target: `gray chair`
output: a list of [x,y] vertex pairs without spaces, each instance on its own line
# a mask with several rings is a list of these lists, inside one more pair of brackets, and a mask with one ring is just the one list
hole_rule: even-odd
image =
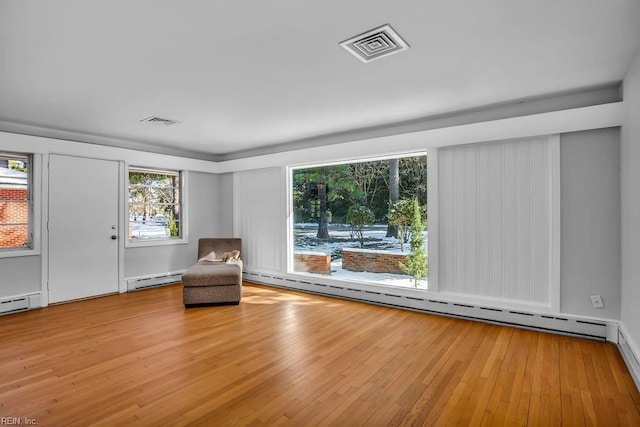
[[241,238],[203,238],[198,241],[198,262],[186,270],[182,277],[183,291],[183,302],[185,307],[206,305],[239,304],[242,293],[242,263],[241,259],[226,261],[222,261],[223,254],[234,250],[241,251]]

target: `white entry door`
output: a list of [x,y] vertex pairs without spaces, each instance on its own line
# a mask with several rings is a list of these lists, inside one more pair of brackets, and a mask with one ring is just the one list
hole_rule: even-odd
[[49,165],[49,203],[48,244],[49,252],[48,273],[49,303],[67,301],[118,292],[118,238],[119,162],[59,155],[51,155]]

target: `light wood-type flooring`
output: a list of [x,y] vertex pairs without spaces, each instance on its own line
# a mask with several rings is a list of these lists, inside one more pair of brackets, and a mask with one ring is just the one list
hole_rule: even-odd
[[309,426],[463,425],[470,426],[529,425],[533,426],[640,425],[640,396],[614,344],[442,317],[254,285],[246,282],[241,305],[184,309],[179,285],[81,301],[0,317],[0,418],[43,426],[276,425]]

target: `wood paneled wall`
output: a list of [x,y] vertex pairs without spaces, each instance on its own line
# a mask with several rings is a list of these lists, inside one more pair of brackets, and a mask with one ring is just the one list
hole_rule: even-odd
[[282,174],[281,168],[268,168],[234,173],[234,217],[233,224],[234,236],[242,238],[244,267],[246,271],[286,271],[286,262],[287,252],[285,244],[287,235],[285,210],[286,202],[286,186]]
[[556,306],[559,283],[559,139],[556,135],[536,138],[441,148],[438,152],[439,212],[439,268],[438,291],[510,300],[526,304],[547,307]]

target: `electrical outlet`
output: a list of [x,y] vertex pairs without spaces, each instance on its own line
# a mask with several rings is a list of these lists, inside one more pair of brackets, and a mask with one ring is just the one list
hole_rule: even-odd
[[592,295],[590,297],[593,308],[603,308],[604,306],[602,299],[600,295]]

